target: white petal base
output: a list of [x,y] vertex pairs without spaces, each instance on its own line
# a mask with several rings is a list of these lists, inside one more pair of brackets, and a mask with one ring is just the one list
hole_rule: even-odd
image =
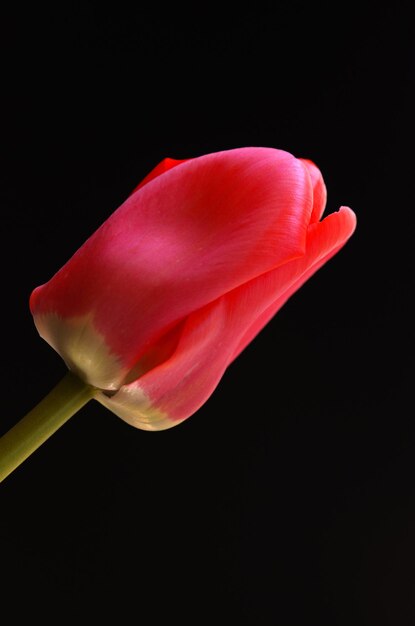
[[100,389],[110,390],[116,390],[120,387],[128,372],[121,364],[117,356],[110,351],[103,336],[97,332],[94,326],[92,314],[64,319],[54,313],[48,313],[34,316],[35,325],[41,337],[51,345],[60,355],[64,360],[68,368],[89,384]]
[[64,360],[68,368],[84,381],[102,391],[93,397],[98,401],[129,424],[137,428],[150,431],[164,430],[178,424],[164,413],[153,407],[149,399],[136,382],[128,385],[122,385],[128,373],[127,369],[122,367],[118,358],[108,349],[104,337],[95,330],[92,314],[64,319],[53,313],[34,316],[35,324],[40,336],[52,346]]
[[169,418],[167,414],[154,407],[148,397],[140,387],[138,383],[131,383],[133,384],[123,386],[113,395],[107,395],[104,393],[100,393],[94,398],[122,419],[136,428],[149,431],[156,431],[165,430],[178,424],[182,420],[176,421]]

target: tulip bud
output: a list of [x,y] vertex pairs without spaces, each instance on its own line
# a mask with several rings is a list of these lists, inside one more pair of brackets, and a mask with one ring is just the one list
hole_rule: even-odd
[[266,148],[242,148],[210,154],[185,161],[165,160],[151,172],[130,196],[47,283],[34,290],[29,302],[39,334],[61,355],[68,366],[79,378],[97,389],[96,399],[133,426],[149,430],[166,429],[188,418],[209,398],[229,365],[300,286],[341,248],[355,229],[355,214],[346,207],[320,221],[326,202],[326,189],[320,171],[311,161],[298,159],[284,151]]

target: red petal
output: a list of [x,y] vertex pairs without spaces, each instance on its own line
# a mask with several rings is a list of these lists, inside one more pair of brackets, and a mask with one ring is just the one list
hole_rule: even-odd
[[264,148],[244,148],[203,156],[180,164],[151,179],[128,199],[92,236],[51,280],[36,291],[32,299],[32,312],[36,315],[52,311],[63,318],[91,315],[97,332],[104,337],[109,350],[117,356],[126,368],[132,368],[157,340],[179,321],[230,291],[260,275],[303,255],[312,207],[310,179],[302,163],[286,152]]
[[174,352],[167,360],[145,374],[137,381],[122,387],[113,397],[101,396],[100,401],[122,418],[138,427],[153,430],[167,428],[191,415],[204,403],[214,390],[228,365],[255,336],[295,291],[315,272],[343,246],[355,228],[355,215],[350,209],[342,208],[339,212],[328,216],[323,222],[310,225],[307,240],[307,250],[304,256],[265,274],[237,288],[215,301],[190,315],[184,325],[180,339]]
[[339,212],[330,215],[321,222],[310,225],[307,243],[307,251],[304,257],[271,273],[268,277],[274,284],[275,293],[280,294],[261,313],[243,335],[232,358],[235,359],[285,303],[311,276],[339,251],[354,232],[356,224],[356,217],[353,211],[346,207],[342,207]]
[[300,159],[307,169],[311,179],[313,190],[313,208],[310,223],[316,222],[320,220],[325,210],[327,198],[327,190],[321,173],[317,166],[310,160],[304,159]]

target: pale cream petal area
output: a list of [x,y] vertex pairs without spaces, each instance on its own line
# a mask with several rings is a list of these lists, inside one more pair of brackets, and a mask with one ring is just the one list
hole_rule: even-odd
[[165,413],[152,406],[151,402],[138,383],[123,386],[113,395],[102,392],[97,394],[94,398],[119,417],[136,428],[149,431],[156,431],[165,430],[178,424],[186,418],[179,420],[173,420]]
[[126,368],[122,366],[118,357],[110,351],[103,336],[95,329],[92,314],[64,319],[55,313],[48,313],[34,316],[35,325],[41,337],[46,341],[58,352],[65,362],[68,368],[89,384],[100,389],[109,390],[117,390],[122,383],[127,373]]

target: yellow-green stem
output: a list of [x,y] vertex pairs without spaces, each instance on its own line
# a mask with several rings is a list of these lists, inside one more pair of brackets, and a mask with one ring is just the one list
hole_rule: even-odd
[[69,371],[65,376],[50,392],[46,397],[0,439],[0,482],[3,480],[68,420],[86,404],[93,397],[96,390],[82,381]]

